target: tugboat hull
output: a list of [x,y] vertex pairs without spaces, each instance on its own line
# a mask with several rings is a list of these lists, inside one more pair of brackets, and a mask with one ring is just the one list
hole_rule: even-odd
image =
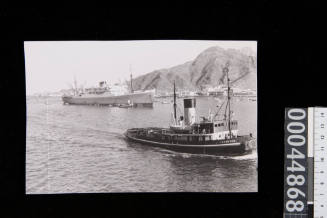
[[241,154],[248,153],[252,148],[250,144],[250,138],[247,136],[239,136],[235,141],[237,142],[229,143],[222,143],[220,139],[220,141],[214,141],[210,143],[204,144],[183,144],[176,142],[169,143],[167,142],[161,142],[157,140],[152,140],[148,139],[140,138],[136,136],[131,132],[127,131],[125,134],[126,138],[131,141],[150,146],[162,148],[179,152],[191,153],[200,154]]

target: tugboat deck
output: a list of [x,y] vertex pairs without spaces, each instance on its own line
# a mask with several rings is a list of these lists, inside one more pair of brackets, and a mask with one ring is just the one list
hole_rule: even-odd
[[219,143],[219,141],[213,141],[210,143],[205,143],[191,144],[177,143],[179,142],[173,143],[166,143],[152,140],[148,140],[140,138],[137,138],[132,136],[127,133],[126,132],[125,136],[130,139],[136,141],[141,142],[154,144],[161,145],[171,145],[185,147],[197,147],[201,148],[206,147],[215,147],[234,146],[240,146],[241,144],[241,142],[237,142],[231,143],[230,142],[226,143]]

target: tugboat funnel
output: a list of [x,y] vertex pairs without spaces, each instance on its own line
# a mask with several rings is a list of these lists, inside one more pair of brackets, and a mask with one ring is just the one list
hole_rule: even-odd
[[184,99],[184,109],[185,125],[188,126],[193,125],[191,124],[195,123],[195,119],[196,113],[195,109],[196,105],[196,99],[192,98],[193,99]]

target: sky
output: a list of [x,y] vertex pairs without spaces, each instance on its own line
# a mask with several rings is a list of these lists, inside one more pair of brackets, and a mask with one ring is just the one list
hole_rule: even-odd
[[219,46],[225,49],[231,48],[240,49],[247,47],[256,52],[257,48],[257,41],[212,41],[190,40],[145,40],[143,41],[28,41],[24,42],[26,79],[26,95],[47,92],[54,92],[70,88],[76,78],[77,84],[85,87],[92,86],[97,86],[100,81],[106,81],[111,84],[128,80],[131,72],[136,77],[159,69],[168,68],[193,60],[203,51],[208,48],[214,46]]

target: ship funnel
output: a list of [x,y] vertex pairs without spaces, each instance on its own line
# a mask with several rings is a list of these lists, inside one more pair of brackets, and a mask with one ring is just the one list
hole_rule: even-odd
[[195,123],[195,119],[196,113],[195,109],[196,105],[196,99],[184,99],[184,113],[185,121],[185,125],[188,126],[193,125],[191,124]]

